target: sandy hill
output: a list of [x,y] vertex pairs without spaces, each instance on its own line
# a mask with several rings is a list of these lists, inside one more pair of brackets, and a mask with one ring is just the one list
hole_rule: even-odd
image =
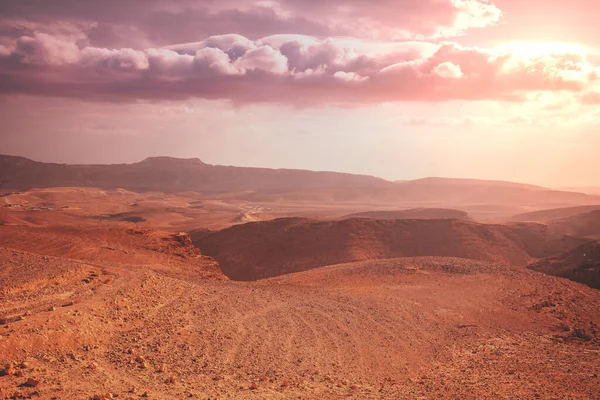
[[369,211],[350,214],[343,217],[343,219],[358,218],[389,219],[447,219],[470,220],[470,218],[467,212],[460,210],[429,208],[420,208],[416,209],[383,211]]
[[530,269],[548,274],[565,278],[586,284],[600,290],[600,243],[596,242],[592,242],[577,247],[557,256],[552,257],[540,260],[528,266]]
[[375,177],[331,172],[318,172],[301,170],[253,168],[208,165],[197,159],[180,159],[168,157],[152,157],[133,164],[95,165],[73,165],[36,162],[22,157],[0,156],[0,182],[4,183],[4,188],[21,189],[36,187],[71,186],[88,186],[106,188],[122,188],[138,191],[150,191],[155,190],[167,192],[197,191],[210,193],[219,192],[231,192],[251,190],[267,191],[280,190],[293,190],[318,187],[361,187],[368,188],[385,186],[393,183]]
[[547,257],[569,249],[588,241],[584,239],[552,234],[548,227],[538,224],[489,225],[455,220],[390,220],[354,219],[324,221],[295,218],[284,218],[270,221],[239,225],[200,237],[194,242],[203,253],[216,259],[227,276],[236,280],[253,280],[347,262],[408,256],[448,256],[525,265],[535,258]]

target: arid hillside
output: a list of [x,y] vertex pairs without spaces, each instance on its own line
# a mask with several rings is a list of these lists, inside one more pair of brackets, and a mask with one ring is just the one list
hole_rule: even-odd
[[350,214],[343,217],[343,219],[358,218],[387,219],[444,219],[471,220],[467,212],[459,210],[430,208],[420,208],[416,209],[401,210],[385,211],[370,211]]
[[287,218],[263,222],[251,223],[236,226],[196,238],[194,242],[203,253],[216,259],[226,275],[235,280],[255,280],[340,263],[411,256],[447,256],[524,265],[528,264],[535,258],[547,257],[570,249],[589,240],[552,234],[546,226],[538,224],[489,225],[454,220],[393,220],[355,219],[324,221],[293,218]]
[[528,268],[533,270],[583,283],[596,289],[600,289],[600,243],[595,241],[577,247],[559,255],[543,259],[529,265]]
[[553,230],[567,234],[583,237],[587,237],[600,240],[600,209],[598,209],[564,218],[553,220],[547,223]]
[[114,265],[122,266],[127,265],[158,271],[170,276],[202,279],[208,277],[225,279],[218,265],[212,258],[201,255],[198,249],[194,247],[189,236],[183,233],[169,233],[123,226],[91,227],[80,228],[64,226],[48,227],[0,226],[0,247],[55,257],[59,259],[77,260],[103,267]]
[[173,276],[164,270],[130,264],[129,255],[122,255],[123,263],[89,263],[0,247],[1,316],[0,361],[3,367],[0,379],[0,393],[13,398],[102,399],[171,399],[194,398],[276,399],[299,398],[307,399],[520,398],[593,398],[597,392],[600,310],[599,292],[576,283],[512,266],[450,258],[406,258],[333,266],[256,282],[232,282],[207,277]]

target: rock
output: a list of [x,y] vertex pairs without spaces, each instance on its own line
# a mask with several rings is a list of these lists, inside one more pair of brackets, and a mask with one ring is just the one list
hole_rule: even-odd
[[68,302],[63,304],[62,303],[62,307],[66,307],[73,306],[74,304],[74,302]]
[[107,393],[109,394],[99,395],[95,395],[91,398],[94,400],[106,400],[113,399],[115,396],[111,393]]
[[9,363],[7,364],[6,364],[3,370],[0,370],[0,376],[13,375],[16,371],[14,365],[14,363]]
[[50,306],[47,311],[51,312],[56,310],[55,306]]
[[289,382],[287,381],[283,381],[281,385],[282,388],[285,388],[289,387]]
[[158,372],[164,373],[165,371],[166,373],[167,368],[165,363],[163,363],[158,370]]
[[8,324],[8,318],[4,317],[0,317],[0,325],[4,325]]
[[26,382],[22,385],[24,386],[29,387],[37,387],[40,385],[40,381],[32,378],[28,378]]
[[256,383],[252,383],[249,387],[250,390],[257,390],[258,388],[257,384]]

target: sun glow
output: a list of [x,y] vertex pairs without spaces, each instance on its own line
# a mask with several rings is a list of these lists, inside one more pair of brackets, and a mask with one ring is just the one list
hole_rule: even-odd
[[551,54],[576,54],[585,57],[590,51],[585,47],[578,44],[561,42],[511,42],[501,47],[502,50],[518,55],[524,58],[538,57]]

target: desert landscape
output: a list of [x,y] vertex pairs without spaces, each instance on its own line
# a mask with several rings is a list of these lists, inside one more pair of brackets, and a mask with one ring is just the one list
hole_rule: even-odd
[[[598,242],[600,197],[506,182],[436,179],[397,183],[362,177],[305,172],[248,170],[243,175],[280,176],[251,189],[234,181],[220,191],[209,184],[204,191],[194,186],[158,191],[160,180],[143,190],[120,180],[113,185],[69,172],[69,182],[52,170],[55,166],[37,162],[32,173],[29,160],[3,170],[3,176],[20,176],[19,187],[2,189],[0,215],[0,359],[2,366],[0,392],[4,398],[108,399],[255,398],[351,398],[364,399],[494,398],[593,399],[600,393],[600,255]],[[154,182],[150,176],[168,176],[180,160],[170,159],[168,163],[137,169],[135,182]],[[194,162],[208,183],[220,168]],[[314,177],[292,189],[287,174]],[[47,173],[61,186],[45,186]],[[191,168],[188,180],[197,184]]]
[[600,0],[0,0],[0,400],[178,400],[185,399],[322,400],[600,400],[600,133]]

